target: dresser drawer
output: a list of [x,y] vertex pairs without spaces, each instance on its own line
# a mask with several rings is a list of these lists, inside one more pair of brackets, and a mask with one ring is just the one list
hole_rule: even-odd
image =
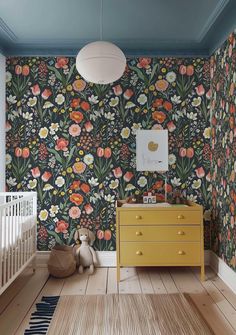
[[170,265],[196,265],[200,264],[201,257],[200,252],[200,242],[186,242],[182,243],[174,242],[132,242],[120,242],[120,264],[123,266],[139,266]]
[[140,225],[144,224],[155,225],[159,224],[163,225],[167,224],[193,224],[200,225],[201,219],[201,215],[200,211],[185,211],[182,209],[178,210],[172,211],[165,211],[157,210],[159,211],[145,210],[140,210],[134,211],[124,210],[119,213],[120,217],[120,225]]
[[201,231],[199,226],[142,226],[120,226],[120,242],[131,241],[167,241],[169,242],[174,241],[178,242],[185,241],[200,241]]

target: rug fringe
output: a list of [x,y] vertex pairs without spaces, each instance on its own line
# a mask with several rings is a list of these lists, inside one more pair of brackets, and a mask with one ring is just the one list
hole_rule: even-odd
[[29,328],[25,330],[24,335],[46,335],[50,325],[51,320],[59,300],[60,296],[48,296],[46,297],[42,297],[42,301],[41,302],[36,304],[36,310],[33,314],[32,312],[31,318],[29,324]]

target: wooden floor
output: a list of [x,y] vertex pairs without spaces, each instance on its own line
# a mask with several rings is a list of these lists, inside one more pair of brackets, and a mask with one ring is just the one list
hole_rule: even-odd
[[86,274],[80,275],[77,273],[66,279],[57,279],[48,277],[47,268],[39,268],[34,275],[31,269],[28,269],[6,290],[0,298],[0,335],[23,335],[24,331],[28,324],[30,316],[34,309],[35,302],[40,301],[42,296],[53,295],[61,295],[106,294],[117,293],[121,294],[134,293],[150,293],[161,294],[181,292],[190,294],[192,299],[207,321],[214,331],[216,335],[225,335],[236,334],[236,296],[224,283],[220,278],[216,276],[210,268],[206,269],[207,280],[201,284],[199,277],[199,272],[194,269],[186,268],[125,268],[121,269],[121,281],[118,287],[116,283],[116,268],[98,268],[93,276]]

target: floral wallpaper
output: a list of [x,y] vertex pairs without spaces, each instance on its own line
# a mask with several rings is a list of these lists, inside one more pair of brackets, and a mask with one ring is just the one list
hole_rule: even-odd
[[135,168],[135,134],[138,129],[169,129],[169,159],[168,186],[169,199],[176,190],[191,199],[205,205],[205,245],[209,248],[209,209],[211,204],[210,181],[210,116],[209,63],[207,59],[142,58],[128,59],[126,71],[119,81],[110,85],[95,85],[84,81],[75,70],[75,58],[59,57],[55,58],[29,57],[7,59],[6,97],[7,113],[7,162],[6,169],[8,191],[27,191],[32,190],[38,192],[38,250],[49,250],[57,243],[72,244],[75,230],[81,226],[90,228],[96,235],[95,249],[100,250],[115,250],[115,202],[117,198],[124,198],[134,194],[141,195],[146,191],[154,189],[163,199],[163,176],[149,172],[137,172]]
[[228,265],[236,271],[236,175],[236,122],[235,118],[236,104],[236,33],[230,35],[221,48],[216,51],[212,57],[210,69],[212,97],[211,109],[212,115],[211,121],[212,129],[212,203],[213,208],[212,237],[212,248]]

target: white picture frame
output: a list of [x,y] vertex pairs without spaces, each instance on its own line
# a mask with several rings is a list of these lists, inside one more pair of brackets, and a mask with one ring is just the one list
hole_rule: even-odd
[[158,171],[163,172],[168,171],[168,130],[138,130],[136,134],[136,171]]

